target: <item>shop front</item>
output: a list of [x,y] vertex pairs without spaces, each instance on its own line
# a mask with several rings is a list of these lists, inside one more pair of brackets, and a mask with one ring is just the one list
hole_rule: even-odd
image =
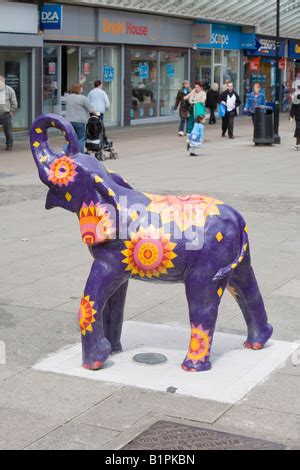
[[250,48],[254,47],[255,42],[255,37],[254,33],[247,33],[239,26],[203,23],[197,22],[193,27],[193,40],[195,52],[194,59],[195,78],[203,83],[205,89],[209,89],[212,83],[217,83],[221,89],[226,80],[231,80],[236,90],[240,91],[240,65],[241,49]]
[[6,84],[12,87],[15,91],[18,103],[18,108],[13,118],[13,132],[28,131],[35,116],[41,113],[42,100],[38,92],[41,88],[41,66],[42,48],[43,42],[41,37],[37,34],[38,22],[38,13],[36,5],[2,3],[0,6],[0,74],[5,76]]
[[108,42],[121,44],[124,52],[121,72],[124,77],[124,97],[123,121],[124,125],[159,122],[167,120],[178,119],[177,114],[174,110],[176,96],[184,80],[189,78],[189,72],[191,41],[191,29],[192,21],[149,15],[99,9],[98,13],[99,37],[99,42]]
[[106,125],[126,125],[177,119],[174,110],[176,95],[184,79],[189,79],[192,21],[104,9],[64,5],[60,29],[44,31],[44,112],[64,113],[66,97],[73,83],[82,82],[85,95],[93,88],[95,79],[101,79],[111,102],[111,107],[105,115]]
[[44,51],[43,64],[44,84],[43,88],[44,102],[44,112],[52,112],[64,115],[66,98],[73,84],[81,82],[83,86],[85,96],[93,89],[95,81],[100,79],[110,99],[111,105],[105,116],[107,125],[119,125],[121,121],[120,111],[121,107],[121,76],[120,72],[121,62],[121,47],[114,44],[100,44],[97,25],[97,9],[91,8],[65,5],[60,11],[61,16],[60,29],[56,30],[50,29],[44,31]]
[[[251,91],[252,91],[254,83],[260,83],[262,90],[265,94],[267,103],[274,108],[275,99],[276,77],[276,42],[274,38],[257,35],[256,38],[256,48],[245,52],[244,61],[244,90],[245,96]],[[285,111],[289,106],[289,88],[286,80],[287,76],[287,61],[285,51],[285,39],[280,39],[280,61],[279,65],[281,70],[281,74],[280,78],[281,82],[281,109]]]

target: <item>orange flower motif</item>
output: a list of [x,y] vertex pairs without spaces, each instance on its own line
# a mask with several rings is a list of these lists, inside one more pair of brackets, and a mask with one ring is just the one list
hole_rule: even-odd
[[162,229],[157,229],[153,226],[150,226],[146,229],[141,227],[139,231],[131,234],[131,241],[124,242],[127,249],[121,252],[126,257],[122,262],[127,265],[126,271],[131,271],[132,275],[137,275],[143,278],[145,277],[150,278],[156,277],[158,278],[163,274],[168,274],[168,269],[175,267],[172,260],[178,256],[173,251],[176,246],[175,243],[170,242],[171,234],[164,234]]
[[110,214],[107,210],[106,206],[91,202],[89,205],[84,203],[80,211],[79,216],[79,220],[81,233],[83,242],[88,245],[93,245],[102,243],[112,238],[116,231],[113,220],[110,218]]
[[209,355],[211,344],[211,338],[209,335],[209,330],[203,330],[202,325],[196,326],[192,324],[192,333],[191,337],[189,353],[188,352],[187,358],[191,360],[196,365],[198,361],[205,362],[205,358]]
[[83,336],[85,336],[87,331],[92,332],[93,330],[92,324],[96,322],[95,318],[93,317],[95,316],[97,312],[93,307],[95,302],[91,301],[90,300],[90,296],[85,296],[87,297],[82,297],[78,314],[78,320],[80,325],[81,331]]
[[48,176],[48,180],[54,184],[60,187],[69,185],[69,183],[74,182],[74,178],[78,173],[75,171],[77,167],[73,160],[70,157],[64,156],[59,158],[54,161],[50,167],[49,175]]
[[218,206],[224,203],[214,198],[199,195],[177,196],[170,195],[162,196],[149,194],[145,194],[151,201],[150,205],[147,208],[148,211],[160,214],[163,225],[174,221],[182,232],[188,230],[191,226],[204,227],[207,217],[215,215],[219,217],[220,213]]

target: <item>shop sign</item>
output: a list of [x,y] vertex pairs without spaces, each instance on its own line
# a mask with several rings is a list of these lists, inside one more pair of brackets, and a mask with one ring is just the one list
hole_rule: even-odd
[[104,81],[107,82],[112,82],[114,80],[115,76],[115,68],[112,66],[105,65],[104,68]]
[[109,43],[144,45],[163,45],[185,47],[191,47],[191,33],[192,21],[175,18],[164,17],[126,11],[121,12],[117,10],[108,10],[100,7],[97,11],[97,41]]
[[63,6],[58,4],[52,4],[50,5],[42,5],[41,9],[40,20],[41,29],[44,30],[59,30],[62,28],[63,10]]
[[289,58],[296,59],[300,59],[300,40],[289,40],[289,55],[288,53]]
[[[248,55],[255,55],[271,57],[275,57],[276,55],[276,41],[274,38],[270,38],[261,36],[256,36],[257,45],[255,50],[250,50],[248,51]],[[280,49],[279,53],[280,57],[284,57],[285,55],[285,42],[281,38],[280,43]]]
[[242,33],[240,26],[234,26],[202,23],[204,24],[196,23],[192,32],[193,36],[193,40],[196,46],[201,47],[221,49],[230,49],[234,50],[241,49],[250,49],[255,48],[255,33]]
[[149,77],[149,65],[146,63],[142,64],[140,64],[138,68],[139,74],[139,78],[142,79],[148,79]]

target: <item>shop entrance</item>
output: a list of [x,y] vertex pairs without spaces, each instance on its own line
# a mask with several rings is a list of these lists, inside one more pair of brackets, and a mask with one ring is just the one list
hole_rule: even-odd
[[18,103],[18,109],[13,118],[13,131],[24,131],[29,129],[30,122],[31,100],[31,52],[0,50],[0,74],[5,76],[6,84],[13,88],[15,91]]
[[78,83],[79,79],[79,47],[75,46],[62,46],[62,64],[61,68],[62,72],[61,77],[61,87],[62,95],[69,92],[73,84]]

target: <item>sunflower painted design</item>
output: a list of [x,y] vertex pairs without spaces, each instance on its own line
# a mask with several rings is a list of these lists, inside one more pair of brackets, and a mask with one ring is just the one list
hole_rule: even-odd
[[200,325],[197,327],[192,323],[192,330],[189,353],[188,352],[187,359],[191,360],[195,365],[200,361],[204,363],[206,358],[209,354],[210,349],[211,345],[211,339],[212,339],[209,335],[209,330],[203,330],[202,325]]
[[215,215],[219,217],[220,213],[218,206],[224,204],[223,202],[210,197],[197,195],[177,196],[169,195],[163,196],[148,194],[144,194],[152,201],[147,208],[147,211],[157,213],[161,215],[162,224],[167,224],[171,222],[176,223],[180,230],[184,232],[192,226],[199,227],[204,227],[207,217]]
[[78,314],[78,320],[80,325],[81,331],[83,336],[85,336],[87,332],[93,332],[93,328],[92,324],[96,322],[95,318],[94,318],[97,312],[93,307],[95,302],[90,300],[90,296],[84,296],[86,297],[82,297]]
[[92,202],[88,205],[84,203],[81,208],[79,214],[79,221],[81,234],[83,243],[91,246],[97,244],[103,243],[112,238],[116,231],[113,220],[111,219],[110,214],[107,209],[105,205],[101,205],[97,203]]
[[77,167],[72,158],[64,156],[57,159],[51,164],[48,177],[48,181],[49,181],[56,185],[60,187],[69,185],[69,183],[74,182],[74,179],[77,174],[76,169]]
[[131,240],[124,242],[126,249],[121,253],[126,257],[122,262],[127,265],[126,271],[131,271],[131,275],[137,275],[143,278],[147,277],[148,278],[159,277],[164,274],[168,274],[168,269],[174,268],[173,259],[177,257],[173,250],[174,250],[177,244],[170,242],[171,234],[164,234],[163,229],[157,229],[153,226],[150,226],[146,229],[141,227],[138,232],[131,234]]

